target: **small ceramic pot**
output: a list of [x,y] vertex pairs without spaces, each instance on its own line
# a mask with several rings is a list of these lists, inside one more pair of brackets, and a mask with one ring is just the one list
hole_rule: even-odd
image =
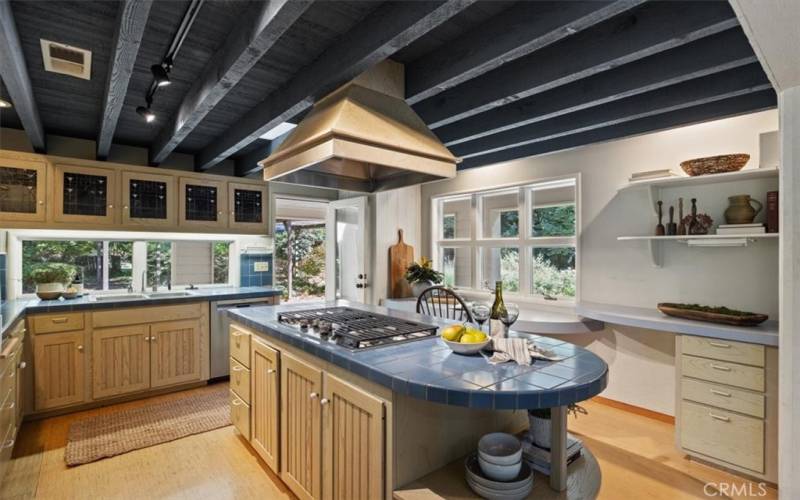
[[[755,217],[762,209],[763,205],[758,201],[745,194],[746,195],[737,195],[729,197],[729,207],[725,210],[724,214],[727,224],[748,224],[752,223]],[[758,205],[755,209],[752,204]]]
[[549,449],[551,448],[551,419],[541,418],[531,415],[529,415],[529,433],[534,444],[540,448]]
[[416,282],[411,285],[412,292],[415,297],[419,297],[424,291],[432,286],[434,286],[433,282],[429,281],[425,281],[423,282]]
[[41,283],[36,285],[36,293],[39,298],[43,300],[51,300],[58,299],[63,293],[65,288],[63,283]]

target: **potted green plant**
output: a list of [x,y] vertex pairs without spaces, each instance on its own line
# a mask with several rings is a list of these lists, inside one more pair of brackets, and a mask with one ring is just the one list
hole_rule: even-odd
[[414,295],[418,296],[426,289],[434,285],[442,282],[443,278],[443,274],[433,269],[431,260],[423,256],[418,261],[411,264],[406,271],[405,278],[411,286]]
[[36,284],[36,293],[39,298],[43,300],[49,300],[58,299],[75,276],[76,268],[70,264],[56,263],[50,263],[48,264],[41,264],[32,268],[31,273],[31,278]]

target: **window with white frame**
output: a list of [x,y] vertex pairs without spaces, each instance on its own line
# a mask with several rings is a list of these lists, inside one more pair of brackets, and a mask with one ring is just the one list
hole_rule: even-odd
[[491,288],[495,281],[502,281],[505,291],[521,295],[551,299],[574,300],[577,290],[577,237],[578,231],[577,176],[505,188],[433,198],[433,212],[434,256],[438,268],[444,275],[444,281],[447,286],[471,289]]

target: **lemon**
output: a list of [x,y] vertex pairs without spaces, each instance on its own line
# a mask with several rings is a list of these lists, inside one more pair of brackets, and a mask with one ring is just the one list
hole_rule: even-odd
[[441,335],[445,340],[453,342],[458,342],[467,329],[462,324],[455,324],[446,327],[443,329]]
[[487,338],[486,334],[481,331],[473,329],[468,329],[467,333],[461,336],[460,343],[480,343],[484,342]]

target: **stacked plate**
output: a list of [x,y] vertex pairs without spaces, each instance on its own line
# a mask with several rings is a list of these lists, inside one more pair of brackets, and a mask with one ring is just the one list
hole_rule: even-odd
[[533,473],[527,463],[522,461],[519,474],[513,479],[509,481],[499,481],[491,479],[484,473],[480,467],[478,459],[478,453],[476,452],[467,457],[465,464],[466,472],[466,480],[472,490],[480,496],[489,500],[520,500],[526,498],[533,488]]

